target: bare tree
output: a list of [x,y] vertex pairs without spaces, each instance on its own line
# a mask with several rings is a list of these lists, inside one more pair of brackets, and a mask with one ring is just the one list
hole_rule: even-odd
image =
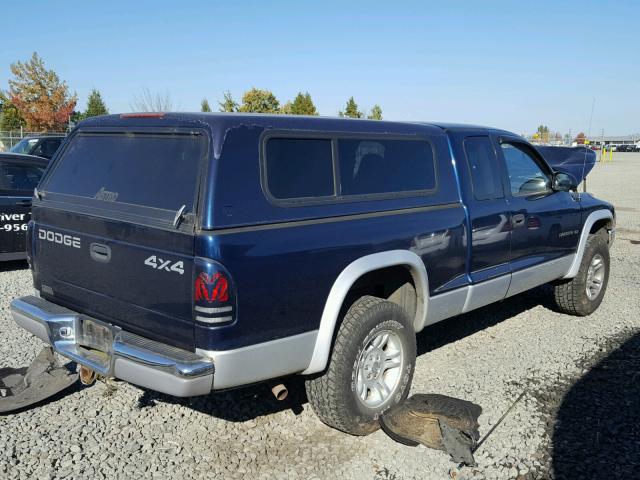
[[148,88],[144,88],[140,95],[134,94],[132,102],[130,103],[130,107],[133,111],[144,112],[165,112],[173,110],[173,103],[169,92],[153,94]]

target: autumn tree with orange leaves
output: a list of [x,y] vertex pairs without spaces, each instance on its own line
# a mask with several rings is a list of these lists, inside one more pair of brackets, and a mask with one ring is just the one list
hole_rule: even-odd
[[58,75],[52,70],[47,70],[42,59],[34,52],[30,60],[24,63],[19,61],[11,65],[11,71],[15,77],[9,80],[9,87],[8,96],[26,123],[27,129],[35,131],[65,130],[70,116],[75,108],[77,100],[76,94],[70,95],[68,85],[59,79]]

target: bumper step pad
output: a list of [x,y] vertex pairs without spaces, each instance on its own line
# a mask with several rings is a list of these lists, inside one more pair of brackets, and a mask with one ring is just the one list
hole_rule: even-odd
[[73,385],[78,379],[78,374],[71,372],[64,366],[60,365],[51,347],[46,347],[38,355],[29,367],[15,368],[0,368],[0,414],[4,414],[19,410],[41,402]]
[[429,448],[445,451],[450,454],[453,460],[457,463],[461,462],[469,466],[476,466],[473,454],[479,438],[478,419],[483,409],[478,405],[464,400],[437,394],[416,394],[385,412],[380,419],[381,428],[394,440],[406,445],[415,446],[422,444]]

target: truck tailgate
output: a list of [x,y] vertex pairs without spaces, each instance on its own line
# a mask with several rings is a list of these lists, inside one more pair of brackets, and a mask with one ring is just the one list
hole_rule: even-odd
[[41,285],[42,295],[68,307],[120,326],[135,333],[183,348],[193,348],[192,292],[193,236],[186,234],[56,210],[39,208],[36,214],[38,219],[34,230],[33,251],[37,280]]
[[117,325],[138,335],[182,348],[194,349],[194,327],[192,311],[192,281],[194,258],[194,230],[199,185],[206,159],[208,140],[206,133],[200,130],[155,127],[150,128],[100,130],[78,131],[72,133],[61,154],[56,158],[40,184],[33,206],[34,225],[31,234],[31,254],[36,283],[43,297],[77,311]]

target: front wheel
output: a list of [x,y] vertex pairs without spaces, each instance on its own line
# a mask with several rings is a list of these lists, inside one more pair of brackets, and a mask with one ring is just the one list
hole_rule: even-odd
[[589,236],[586,245],[578,274],[573,279],[554,285],[555,302],[559,310],[565,313],[578,316],[587,316],[594,312],[599,306],[603,299],[607,287],[610,269],[610,258],[606,231],[602,230]]
[[416,351],[415,333],[406,311],[396,304],[376,297],[366,296],[356,301],[347,312],[338,331],[327,370],[321,375],[306,381],[307,396],[314,411],[323,422],[330,426],[354,435],[366,435],[379,428],[378,418],[381,413],[404,400],[408,395],[414,370]]

